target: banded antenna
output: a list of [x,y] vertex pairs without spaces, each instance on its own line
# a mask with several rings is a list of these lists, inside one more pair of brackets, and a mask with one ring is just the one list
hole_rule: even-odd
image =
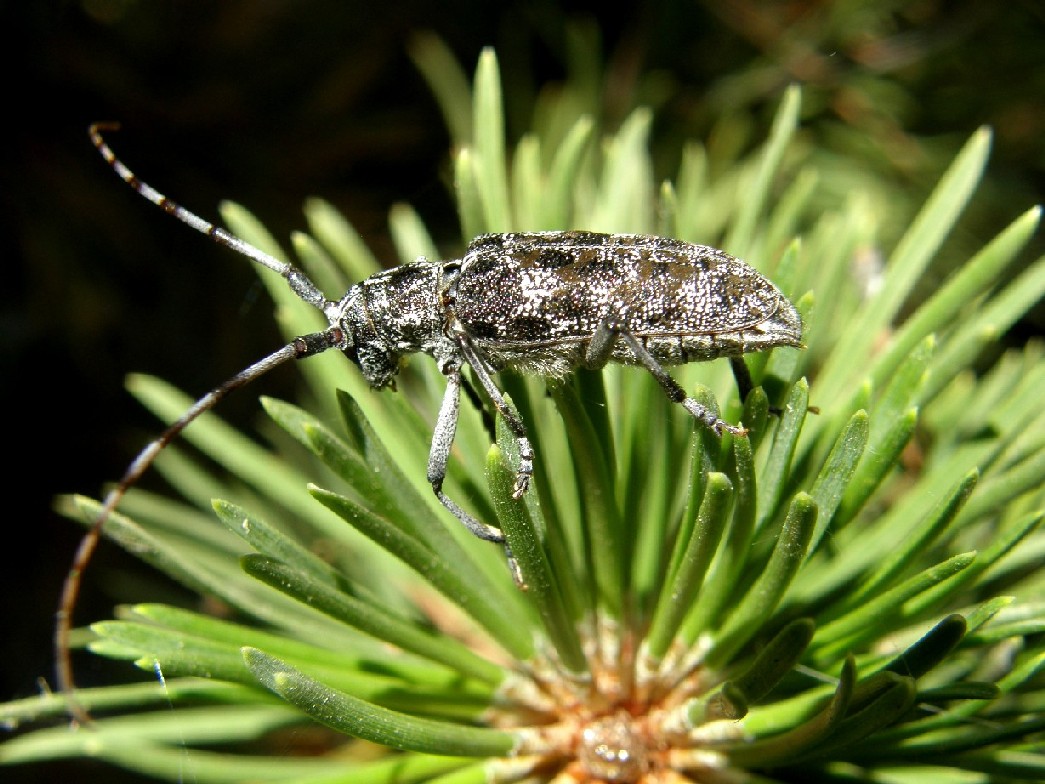
[[331,324],[327,329],[299,337],[236,374],[201,397],[172,424],[138,453],[117,484],[106,496],[100,510],[80,542],[64,581],[56,617],[54,638],[57,684],[66,701],[71,718],[82,725],[91,724],[91,718],[76,696],[70,648],[72,619],[84,572],[98,545],[104,525],[128,491],[151,466],[161,451],[198,417],[212,408],[233,391],[248,384],[288,360],[309,357],[334,348],[344,350],[347,346],[346,335],[337,322],[339,314],[336,303],[327,299],[313,282],[299,269],[274,257],[182,207],[141,180],[117,158],[104,139],[103,132],[118,130],[119,124],[111,123],[94,123],[88,128],[91,141],[105,160],[122,180],[142,196],[173,216],[220,244],[230,248],[258,264],[279,273],[302,300],[322,311]]

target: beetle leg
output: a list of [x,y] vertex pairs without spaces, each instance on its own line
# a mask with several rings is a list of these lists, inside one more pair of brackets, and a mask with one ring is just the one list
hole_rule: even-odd
[[589,342],[584,361],[586,367],[595,370],[601,369],[608,363],[618,336],[624,331],[615,316],[607,316],[602,320]]
[[443,492],[442,487],[446,475],[449,454],[456,432],[459,410],[461,379],[459,368],[447,373],[447,385],[433,434],[428,463],[427,478],[440,502],[476,536],[484,540],[500,543],[504,541],[503,533],[497,528],[481,522],[463,510]]
[[597,330],[591,341],[585,359],[601,360],[605,365],[617,336],[625,341],[638,363],[652,374],[672,402],[679,403],[696,419],[721,436],[725,430],[737,436],[747,435],[747,429],[741,426],[734,426],[717,417],[712,411],[693,398],[687,396],[685,391],[649,352],[638,338],[621,328],[615,318],[607,317]]
[[447,386],[434,430],[427,470],[427,477],[439,501],[474,535],[483,540],[501,544],[504,548],[509,567],[516,584],[525,589],[525,583],[520,568],[502,531],[477,519],[465,511],[442,491],[442,486],[446,476],[449,453],[455,436],[459,412],[460,391],[462,380],[459,367],[446,372]]
[[479,354],[466,335],[458,332],[457,342],[465,359],[471,367],[498,412],[502,416],[510,431],[516,437],[519,453],[519,465],[516,472],[516,480],[512,495],[516,499],[522,498],[528,488],[533,471],[534,452],[527,436],[526,428],[518,411],[505,398],[494,382],[487,368],[487,364]]
[[479,412],[483,427],[489,435],[491,441],[496,441],[495,421],[494,417],[489,408],[479,394],[474,384],[470,383],[469,379],[466,375],[462,374],[461,378],[462,384],[462,390],[475,409]]
[[748,366],[742,357],[735,356],[729,358],[732,371],[737,385],[739,397],[742,403],[746,401],[748,394],[754,389],[754,384]]
[[[746,401],[748,395],[754,388],[754,384],[748,366],[742,357],[737,356],[728,358],[737,384],[739,397],[742,403]],[[783,413],[783,409],[776,406],[769,406],[768,411],[772,414],[779,416]],[[813,413],[818,413],[814,406],[807,409]]]

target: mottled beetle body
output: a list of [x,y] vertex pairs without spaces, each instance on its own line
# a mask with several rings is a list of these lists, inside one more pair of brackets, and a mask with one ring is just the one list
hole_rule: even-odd
[[327,301],[301,273],[283,264],[279,268],[302,298],[324,311],[331,329],[303,339],[297,358],[337,347],[356,363],[373,388],[389,386],[404,355],[423,352],[433,357],[449,382],[433,435],[427,477],[440,501],[478,537],[503,543],[501,530],[477,520],[444,494],[442,487],[458,418],[462,366],[468,365],[517,439],[520,457],[514,493],[518,499],[527,490],[535,458],[519,413],[505,400],[491,374],[509,367],[531,374],[558,377],[579,366],[600,368],[610,361],[643,366],[653,374],[667,394],[708,427],[743,436],[745,429],[728,424],[682,390],[663,366],[726,357],[780,345],[800,346],[801,320],[795,308],[772,283],[748,265],[716,249],[658,237],[572,231],[482,235],[473,241],[461,259],[434,263],[423,259],[374,275],[351,287],[339,302]]
[[[465,334],[492,372],[510,367],[523,373],[560,378],[586,362],[592,339],[606,322],[615,318],[618,331],[635,336],[661,365],[674,365],[742,354],[782,345],[800,346],[801,321],[791,302],[763,276],[743,262],[716,249],[661,237],[583,232],[537,232],[477,236],[460,260],[441,262],[417,261],[377,274],[352,287],[339,304],[340,314],[334,318],[346,331],[347,352],[376,389],[390,384],[403,354],[425,352],[444,364],[460,358],[455,336]],[[624,340],[614,343],[608,361],[629,365],[642,364]]]
[[[75,701],[68,644],[72,613],[80,579],[107,518],[161,450],[189,424],[231,392],[284,362],[339,348],[357,365],[372,388],[390,386],[404,355],[421,352],[432,356],[448,382],[429,449],[427,478],[440,502],[478,537],[507,545],[500,529],[475,519],[441,490],[458,419],[462,367],[468,365],[517,440],[519,457],[514,493],[517,499],[527,491],[535,459],[522,418],[501,392],[490,374],[509,367],[524,373],[559,377],[580,366],[598,369],[609,362],[642,366],[654,376],[668,397],[717,433],[747,434],[743,427],[730,425],[685,392],[663,367],[730,356],[742,385],[747,374],[739,355],[778,346],[801,346],[802,323],[795,308],[772,283],[748,265],[716,249],[664,238],[576,231],[482,235],[474,240],[460,260],[434,262],[423,259],[376,274],[352,286],[339,300],[329,300],[304,273],[189,212],[143,182],[115,157],[96,124],[89,131],[94,145],[120,177],[143,196],[192,227],[283,276],[296,295],[325,314],[329,327],[300,337],[247,368],[201,398],[137,456],[106,500],[77,552],[64,586],[56,627],[59,684],[78,719],[88,720]],[[509,550],[507,558],[520,585],[522,580]]]

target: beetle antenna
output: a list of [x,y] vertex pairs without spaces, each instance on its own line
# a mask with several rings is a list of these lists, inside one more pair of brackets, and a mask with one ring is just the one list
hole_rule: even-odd
[[170,214],[218,242],[283,276],[300,298],[323,311],[332,325],[325,330],[302,336],[251,365],[204,395],[135,457],[116,486],[107,494],[99,512],[79,544],[64,582],[56,618],[54,639],[57,683],[73,719],[84,726],[91,723],[89,714],[76,697],[70,649],[72,617],[82,581],[82,575],[99,543],[103,527],[128,491],[152,465],[161,451],[198,417],[211,409],[231,392],[249,383],[290,359],[301,359],[333,348],[346,349],[346,334],[336,323],[336,304],[327,300],[306,275],[292,265],[281,261],[185,209],[137,178],[114,154],[102,137],[102,130],[115,130],[119,125],[112,123],[97,123],[90,126],[89,133],[96,148],[120,177],[137,192]]
[[121,179],[142,196],[169,214],[220,244],[230,248],[260,265],[276,272],[286,279],[294,292],[303,300],[325,313],[329,320],[334,321],[336,303],[329,301],[318,288],[302,271],[290,264],[280,260],[179,205],[140,179],[116,156],[103,137],[103,131],[117,131],[120,126],[116,122],[92,123],[88,130],[91,141],[105,160]]
[[56,670],[59,689],[68,702],[70,713],[82,724],[90,724],[90,717],[76,698],[69,643],[73,613],[84,571],[99,542],[103,527],[126,493],[151,466],[161,451],[198,417],[211,409],[231,392],[249,383],[290,359],[301,359],[334,348],[344,348],[344,332],[336,326],[323,331],[300,337],[238,373],[200,398],[160,435],[148,444],[133,460],[118,483],[107,495],[89,530],[82,538],[64,582],[55,627]]

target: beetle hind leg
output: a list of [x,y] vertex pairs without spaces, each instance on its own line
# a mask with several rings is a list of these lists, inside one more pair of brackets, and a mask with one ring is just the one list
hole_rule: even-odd
[[638,363],[653,375],[670,400],[681,405],[697,420],[721,436],[725,431],[737,436],[746,436],[748,431],[745,427],[732,425],[716,416],[715,413],[692,397],[687,396],[686,392],[650,353],[638,338],[622,328],[618,320],[613,316],[605,318],[592,337],[585,355],[585,361],[588,366],[597,369],[605,365],[612,355],[614,345],[617,339],[624,340]]

